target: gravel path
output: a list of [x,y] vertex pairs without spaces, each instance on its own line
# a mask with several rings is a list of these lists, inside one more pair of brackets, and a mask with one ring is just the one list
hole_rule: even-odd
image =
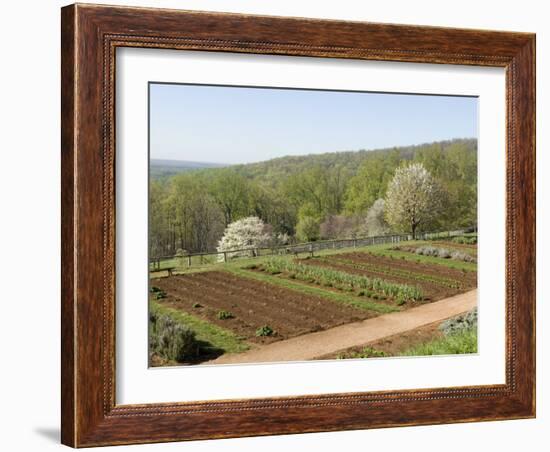
[[462,294],[400,312],[383,315],[373,318],[332,328],[328,330],[303,335],[286,340],[255,348],[243,353],[223,355],[215,360],[206,362],[203,364],[221,364],[296,361],[309,360],[355,346],[360,346],[390,336],[406,332],[431,323],[442,321],[473,309],[477,304],[477,289]]

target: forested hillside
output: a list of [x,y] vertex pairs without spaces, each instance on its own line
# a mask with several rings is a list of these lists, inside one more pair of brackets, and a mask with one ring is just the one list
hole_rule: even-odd
[[192,171],[209,168],[221,168],[229,165],[214,163],[209,163],[173,160],[151,159],[150,164],[150,177],[155,178],[167,177],[184,172]]
[[387,224],[384,203],[388,186],[395,176],[396,169],[414,163],[420,164],[437,186],[437,215],[426,216],[419,224],[418,230],[444,229],[475,225],[477,216],[477,141],[473,139],[459,139],[416,146],[369,151],[354,151],[283,157],[263,162],[226,167],[176,171],[160,172],[152,169],[150,191],[150,250],[152,256],[175,254],[178,249],[188,252],[212,251],[216,249],[226,227],[238,220],[252,216],[261,219],[275,242],[280,243],[383,233],[399,229],[406,230],[406,226]]

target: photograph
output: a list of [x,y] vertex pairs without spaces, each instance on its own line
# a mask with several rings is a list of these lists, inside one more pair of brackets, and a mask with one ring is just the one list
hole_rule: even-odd
[[477,353],[477,97],[286,88],[157,83],[149,84],[149,366],[207,365],[426,356]]
[[[538,124],[537,84],[550,79],[539,54],[548,28],[535,4],[491,14],[498,3],[453,9],[451,16],[431,1],[429,5],[340,4],[315,9],[284,0],[270,6],[180,4],[123,1],[119,7],[91,2],[52,6],[37,1],[34,14],[20,15],[40,33],[23,33],[23,45],[13,46],[16,83],[6,83],[10,116],[23,119],[19,128],[9,127],[6,219],[10,287],[25,288],[26,300],[35,300],[33,315],[7,315],[6,361],[20,370],[8,374],[7,412],[21,415],[7,436],[8,450],[57,450],[61,447],[224,448],[235,450],[363,450],[365,445],[430,452],[449,444],[449,432],[473,445],[492,440],[492,448],[507,452],[542,437],[540,375],[545,355],[536,334],[545,315],[535,268],[544,258],[544,219],[537,215],[537,163],[536,143],[548,132]],[[38,246],[49,264],[30,277],[29,255]],[[17,169],[32,171],[26,185]],[[56,70],[36,72],[46,60]]]

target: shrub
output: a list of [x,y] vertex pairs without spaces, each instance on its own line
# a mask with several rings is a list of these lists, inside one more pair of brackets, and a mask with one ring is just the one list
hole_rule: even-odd
[[462,315],[449,319],[441,324],[439,328],[445,335],[449,335],[457,333],[465,330],[477,328],[477,308],[474,309]]
[[447,249],[442,248],[438,248],[431,246],[426,246],[424,247],[420,247],[416,248],[415,253],[419,255],[430,256],[435,257],[450,258],[451,254]]
[[194,332],[186,326],[178,323],[169,316],[165,315],[156,316],[155,314],[154,319],[151,323],[149,333],[150,351],[156,353],[165,359],[177,361],[181,362],[189,359],[197,355],[199,345],[196,340]]
[[266,325],[264,325],[256,330],[255,335],[258,337],[263,337],[270,336],[274,335],[274,331],[270,326]]
[[448,259],[451,258],[451,253],[449,250],[442,248],[437,251],[437,257]]
[[369,209],[367,212],[365,220],[365,228],[369,236],[377,236],[386,234],[390,232],[390,228],[388,224],[385,219],[385,199],[377,199]]
[[314,241],[319,239],[320,229],[320,224],[318,219],[312,216],[307,216],[307,215],[300,218],[296,226],[296,236],[300,241],[305,242],[309,242]]
[[220,310],[217,315],[218,319],[223,320],[234,318],[234,316],[231,312],[223,310]]
[[477,259],[469,254],[458,251],[453,251],[451,254],[451,258],[455,260],[460,260],[466,262],[477,262]]
[[[458,251],[451,251],[445,248],[439,248],[431,246],[424,246],[422,247],[418,247],[414,252],[419,255],[429,256],[463,261],[466,262],[477,262],[476,258],[466,253]],[[404,250],[406,249],[402,248]]]

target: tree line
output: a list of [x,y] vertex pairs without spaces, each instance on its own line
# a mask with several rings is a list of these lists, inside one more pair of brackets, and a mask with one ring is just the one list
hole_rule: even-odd
[[[227,227],[234,222],[250,217],[257,217],[268,226],[270,236],[276,244],[379,234],[390,232],[404,232],[456,228],[477,225],[477,141],[472,139],[460,139],[417,146],[376,151],[361,151],[278,158],[266,162],[183,172],[169,177],[153,178],[150,185],[150,227],[149,232],[150,254],[154,256],[215,251]],[[399,210],[395,203],[406,196],[417,183],[421,178],[428,189],[424,195],[424,213],[421,219],[409,215],[408,221],[401,221],[388,211],[389,206],[394,214]],[[418,164],[414,175],[403,176],[397,186],[395,180],[400,168],[411,167]],[[401,206],[404,215],[411,207]]]

